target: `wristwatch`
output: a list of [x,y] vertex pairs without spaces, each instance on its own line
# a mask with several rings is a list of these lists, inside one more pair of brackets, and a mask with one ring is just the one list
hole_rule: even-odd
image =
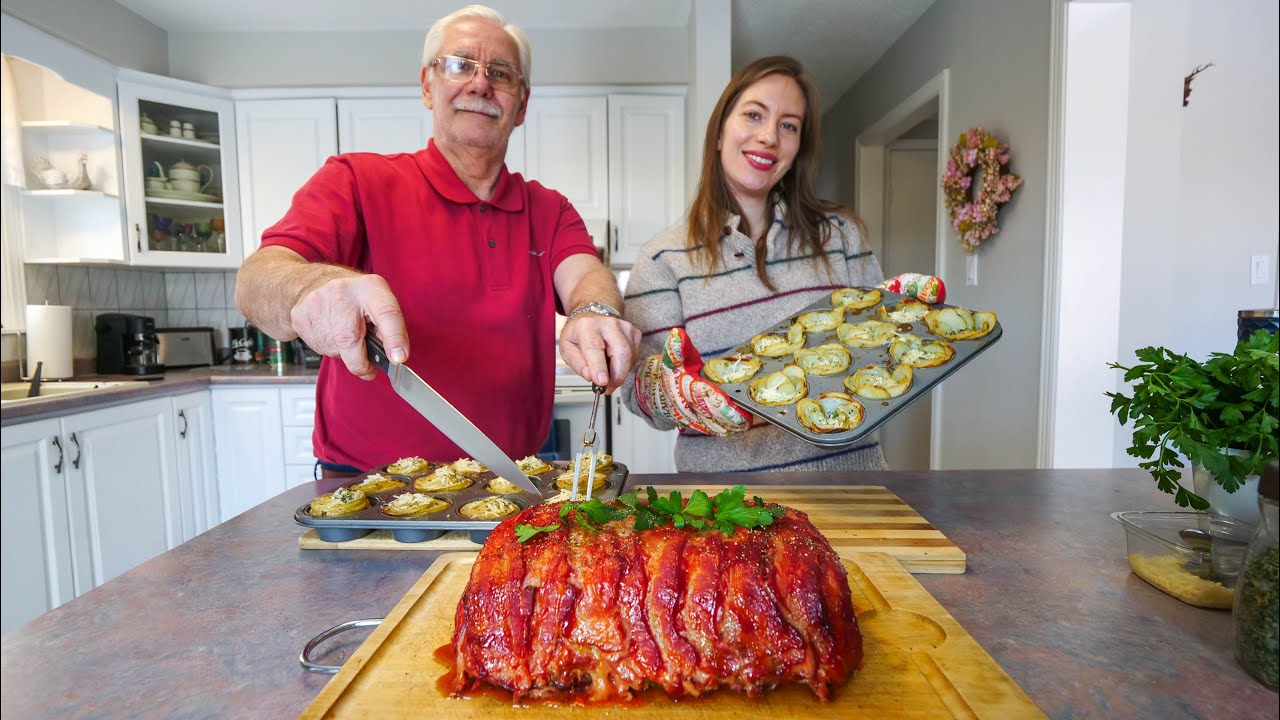
[[588,312],[609,317],[617,318],[621,318],[621,313],[615,308],[605,303],[597,301],[592,301],[571,312],[566,319],[572,319],[580,314]]

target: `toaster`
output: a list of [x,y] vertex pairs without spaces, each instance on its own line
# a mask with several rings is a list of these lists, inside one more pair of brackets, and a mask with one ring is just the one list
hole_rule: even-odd
[[159,328],[155,330],[158,340],[158,353],[160,361],[166,368],[185,368],[217,365],[217,358],[214,337],[214,329],[210,327],[187,327],[185,328]]

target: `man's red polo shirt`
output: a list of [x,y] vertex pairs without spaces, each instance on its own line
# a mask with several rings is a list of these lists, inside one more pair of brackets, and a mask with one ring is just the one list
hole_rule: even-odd
[[[465,186],[433,143],[415,154],[384,155],[357,153],[333,156],[296,194],[287,215],[264,233],[262,244],[289,248],[309,260],[344,265],[385,278],[399,302],[411,337],[408,365],[515,459],[536,452],[548,434],[554,388],[556,298],[552,278],[557,265],[571,254],[596,252],[579,215],[561,194],[502,170],[491,201],[481,201]],[[369,382],[351,375],[338,358],[324,358],[319,374],[313,450],[320,460],[367,469],[413,455],[446,462],[466,455],[395,394],[384,374]]]

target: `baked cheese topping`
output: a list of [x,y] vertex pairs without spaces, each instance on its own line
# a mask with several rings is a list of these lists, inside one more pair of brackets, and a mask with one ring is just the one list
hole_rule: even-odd
[[549,471],[553,468],[536,455],[532,455],[521,459],[516,462],[518,468],[527,475],[538,475]]
[[459,473],[451,467],[446,466],[438,468],[432,473],[415,481],[414,486],[417,491],[434,491],[438,492],[459,490],[470,486],[474,482],[471,478]]
[[418,456],[412,456],[399,459],[388,467],[386,471],[395,474],[412,474],[426,472],[430,467],[430,463]]
[[406,483],[385,476],[377,473],[369,474],[362,482],[351,486],[352,489],[358,490],[368,493],[374,493],[403,487]]
[[502,494],[506,494],[524,492],[521,488],[510,482],[502,478],[496,478],[487,484],[486,489],[490,492]]
[[510,500],[500,497],[489,497],[467,503],[459,509],[459,514],[469,519],[484,520],[499,519],[520,511],[520,506]]
[[383,507],[384,512],[394,515],[421,515],[434,513],[446,509],[449,505],[448,501],[422,493],[406,493],[398,496]]
[[468,474],[477,474],[486,472],[487,468],[476,460],[468,458],[463,458],[452,463],[452,468],[459,473]]

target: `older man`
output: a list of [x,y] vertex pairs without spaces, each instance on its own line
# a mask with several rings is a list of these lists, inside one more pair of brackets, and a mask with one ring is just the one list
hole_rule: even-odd
[[393,362],[408,364],[515,458],[535,452],[548,433],[554,386],[555,315],[559,310],[569,316],[558,341],[562,357],[579,375],[612,391],[625,380],[638,348],[639,332],[620,318],[621,299],[613,275],[601,264],[579,215],[562,195],[506,171],[503,160],[511,131],[523,121],[529,97],[530,50],[527,36],[492,9],[470,5],[436,22],[426,36],[420,79],[425,106],[433,112],[433,138],[422,151],[393,155],[354,153],[333,157],[298,191],[286,216],[263,234],[262,248],[246,260],[237,277],[236,303],[250,320],[275,338],[301,338],[325,357],[319,374],[314,450],[328,476],[347,474],[412,455],[451,461],[463,452],[402,401],[369,361],[363,346],[367,323],[371,323]]

